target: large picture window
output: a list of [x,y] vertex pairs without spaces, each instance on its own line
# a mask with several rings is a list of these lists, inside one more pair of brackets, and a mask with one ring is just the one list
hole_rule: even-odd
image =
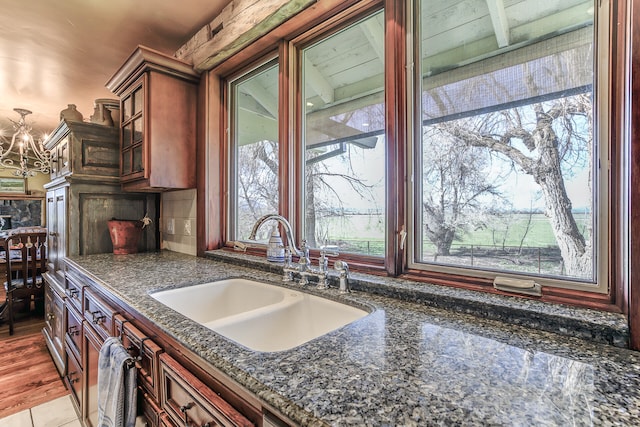
[[594,2],[581,0],[557,2],[524,1],[514,2],[420,0],[419,13],[420,109],[414,154],[414,266],[446,270],[452,268],[492,271],[496,274],[522,274],[572,282],[576,288],[598,285],[600,255],[598,247],[605,217],[598,204],[608,195],[600,188],[604,178],[598,168],[601,151],[594,122],[596,101],[601,94],[596,89],[594,68]]
[[[278,126],[278,64],[270,63],[230,83],[230,122],[232,127],[231,154],[231,175],[230,234],[231,240],[246,240],[256,220],[266,214],[278,212],[279,195],[278,190],[279,171]],[[263,227],[261,239],[267,239],[268,228]]]
[[[560,1],[412,0],[387,13],[368,3],[365,11],[356,4],[337,14],[332,20],[281,42],[278,59],[227,80],[229,145],[227,240],[247,240],[255,220],[268,213],[283,213],[294,227],[297,246],[306,240],[313,258],[324,245],[337,246],[355,269],[415,277],[440,283],[460,282],[477,288],[495,281],[522,284],[534,281],[550,290],[542,292],[560,299],[581,290],[598,300],[609,291],[609,256],[610,204],[618,189],[610,184],[609,85],[609,1],[573,0]],[[258,241],[268,238],[269,227],[262,227]]]
[[304,236],[311,247],[330,245],[338,246],[341,252],[383,257],[385,253],[385,165],[384,44],[384,12],[378,12],[349,27],[306,48],[301,52],[303,121]]

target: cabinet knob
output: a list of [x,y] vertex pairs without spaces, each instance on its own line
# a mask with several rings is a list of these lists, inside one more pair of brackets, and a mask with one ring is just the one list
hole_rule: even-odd
[[91,312],[93,319],[93,323],[97,325],[103,322],[106,317],[99,311],[94,311],[96,312]]
[[191,427],[191,424],[189,420],[189,416],[187,415],[187,411],[195,406],[195,402],[190,402],[186,404],[181,406],[180,405],[180,410],[183,414],[184,418],[183,417],[184,425],[186,427]]
[[50,321],[54,319],[55,319],[55,317],[54,313],[50,313],[52,312],[46,314],[48,315],[46,316],[48,321]]
[[73,378],[71,377],[77,374],[75,371],[67,374],[66,377],[70,384],[72,384],[79,381],[79,378]]

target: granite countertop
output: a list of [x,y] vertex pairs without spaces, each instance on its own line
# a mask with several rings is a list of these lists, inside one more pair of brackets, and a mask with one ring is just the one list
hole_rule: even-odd
[[[288,351],[269,353],[251,351],[176,313],[149,296],[149,292],[233,277],[245,277],[279,284],[281,276],[273,266],[269,268],[272,272],[240,265],[261,262],[245,256],[223,261],[165,252],[115,256],[108,254],[72,257],[71,263],[141,314],[147,317],[209,363],[224,372],[248,390],[300,425],[559,425],[640,425],[640,353],[618,347],[621,338],[614,338],[610,344],[599,342],[598,333],[589,340],[566,334],[564,322],[560,334],[522,326],[517,314],[513,323],[466,313],[469,309],[455,310],[436,307],[438,292],[444,292],[441,300],[454,301],[457,297],[448,289],[427,290],[427,304],[385,296],[378,278],[354,275],[355,289],[373,288],[374,292],[357,291],[344,297],[334,289],[312,293],[375,308],[371,314],[340,329]],[[589,312],[576,309],[561,313],[551,307],[546,319],[577,318],[579,327],[589,325]],[[544,308],[512,298],[515,312],[538,313],[533,325],[548,324],[539,314]],[[602,314],[607,333],[624,333],[619,316]],[[397,279],[389,279],[383,284],[411,290],[418,285]],[[499,307],[508,300],[486,297],[489,305]],[[485,296],[461,294],[469,297],[473,308]]]

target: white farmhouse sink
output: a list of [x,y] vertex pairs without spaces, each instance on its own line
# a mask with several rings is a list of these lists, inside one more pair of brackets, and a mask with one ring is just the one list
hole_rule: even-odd
[[288,350],[339,328],[367,315],[366,311],[344,304],[301,292],[250,280],[237,278],[153,293],[151,296],[165,305],[222,335],[244,346],[256,351],[269,352]]

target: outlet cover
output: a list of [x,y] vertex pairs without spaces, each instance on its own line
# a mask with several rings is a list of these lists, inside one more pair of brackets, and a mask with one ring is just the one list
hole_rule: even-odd
[[189,219],[185,219],[184,222],[183,229],[184,233],[182,233],[186,236],[190,236],[192,233],[192,227],[191,220]]
[[166,222],[166,233],[170,235],[176,234],[175,233],[175,219],[173,218],[168,218]]

